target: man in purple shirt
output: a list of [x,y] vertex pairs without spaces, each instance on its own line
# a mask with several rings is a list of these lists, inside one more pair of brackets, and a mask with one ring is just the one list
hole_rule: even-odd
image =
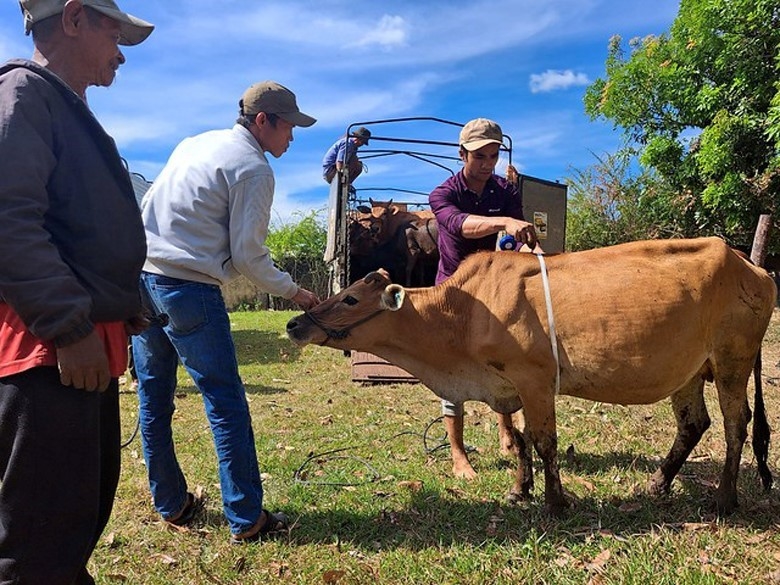
[[[440,256],[436,284],[451,276],[466,256],[480,250],[496,250],[497,232],[504,231],[515,238],[518,243],[526,245],[533,250],[538,243],[533,225],[523,219],[521,195],[513,184],[494,173],[503,141],[503,134],[499,124],[484,118],[478,118],[467,123],[461,130],[459,141],[459,155],[463,163],[463,169],[433,190],[429,197],[430,206],[436,217],[439,228],[438,244]],[[463,404],[442,401],[442,411],[452,453],[454,476],[468,479],[474,478],[477,474],[468,460],[463,440]],[[499,415],[499,426],[502,447],[507,447],[513,439],[508,432],[512,425],[510,415]]]

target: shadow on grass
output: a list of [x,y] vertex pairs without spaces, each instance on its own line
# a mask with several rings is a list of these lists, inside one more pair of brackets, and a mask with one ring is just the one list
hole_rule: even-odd
[[[479,501],[459,499],[447,490],[422,489],[412,495],[408,504],[399,509],[393,507],[393,495],[388,496],[386,507],[374,512],[329,508],[325,496],[319,510],[302,512],[296,519],[295,510],[287,510],[296,522],[289,539],[294,544],[330,544],[337,542],[374,550],[446,548],[455,545],[483,546],[492,542],[498,544],[527,542],[529,535],[544,535],[545,539],[569,546],[583,543],[596,536],[632,539],[644,534],[656,533],[660,528],[674,532],[694,530],[718,531],[720,525],[758,530],[773,530],[780,519],[780,490],[763,492],[754,466],[742,466],[738,488],[741,507],[731,515],[719,518],[714,512],[714,494],[723,462],[710,462],[687,462],[673,484],[672,493],[660,496],[649,495],[641,489],[634,492],[630,485],[618,485],[611,496],[597,498],[587,495],[574,497],[570,508],[559,517],[550,516],[543,507],[543,478],[541,470],[536,470],[534,500],[518,504],[507,504],[504,498],[506,492]],[[650,475],[658,466],[655,460],[619,452],[602,456],[579,454],[579,468],[609,475],[610,470],[638,469]],[[581,474],[564,464],[564,490],[580,487],[571,477],[576,476],[588,481],[600,481],[585,472]],[[508,477],[506,485],[507,492],[511,482]]]
[[232,332],[239,366],[255,364],[268,364],[285,362],[299,359],[302,350],[277,332],[257,330],[237,330]]
[[511,506],[498,501],[465,502],[443,497],[439,492],[421,491],[406,508],[399,510],[384,510],[373,515],[343,510],[304,512],[296,519],[289,541],[299,544],[319,544],[348,543],[352,546],[378,550],[403,549],[421,550],[461,545],[484,546],[491,542],[502,545],[510,542],[525,543],[531,534],[544,535],[545,539],[569,546],[583,543],[597,535],[626,539],[657,532],[662,527],[670,531],[704,530],[717,531],[719,523],[759,530],[773,529],[780,518],[780,500],[776,494],[767,494],[762,502],[748,501],[742,493],[742,508],[731,516],[719,519],[704,510],[711,500],[711,492],[702,499],[680,492],[667,496],[630,495],[613,501],[605,502],[586,497],[575,500],[572,508],[561,517],[553,517],[544,512],[540,494],[535,502]]

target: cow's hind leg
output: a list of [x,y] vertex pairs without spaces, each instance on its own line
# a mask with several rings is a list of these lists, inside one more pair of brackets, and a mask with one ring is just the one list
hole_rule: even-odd
[[718,513],[727,514],[733,511],[738,505],[737,490],[737,481],[742,451],[747,435],[747,426],[751,416],[746,393],[748,373],[743,376],[735,376],[728,379],[716,379],[720,407],[723,415],[726,444],[726,457],[719,486],[716,491],[715,502]]
[[672,447],[661,465],[648,482],[648,491],[653,494],[667,493],[670,489],[672,481],[711,423],[706,407],[703,393],[704,379],[697,375],[671,397],[671,403],[676,420],[677,432]]

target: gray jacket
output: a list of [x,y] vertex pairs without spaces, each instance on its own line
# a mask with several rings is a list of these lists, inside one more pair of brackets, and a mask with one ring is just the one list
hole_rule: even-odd
[[34,335],[62,347],[88,336],[96,322],[123,321],[140,312],[138,280],[146,251],[143,228],[130,179],[113,141],[80,98],[55,75],[31,61],[13,59],[0,67],[0,295],[19,315]]

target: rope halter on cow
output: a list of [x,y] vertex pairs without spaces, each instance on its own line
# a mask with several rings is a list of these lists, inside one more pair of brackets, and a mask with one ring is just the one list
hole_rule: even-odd
[[305,311],[303,315],[307,318],[326,335],[326,339],[319,344],[321,346],[326,346],[327,342],[331,339],[338,341],[348,337],[352,329],[372,319],[384,311],[384,309],[379,309],[350,325],[341,329],[334,329],[326,327],[321,323],[310,313]]

